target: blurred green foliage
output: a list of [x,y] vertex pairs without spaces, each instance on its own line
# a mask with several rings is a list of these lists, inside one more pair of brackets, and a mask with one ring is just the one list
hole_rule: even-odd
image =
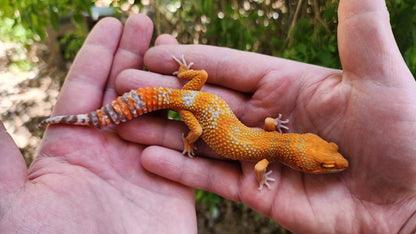
[[390,14],[390,20],[395,38],[399,48],[406,62],[414,77],[416,77],[416,1],[412,0],[388,0],[387,4]]
[[169,32],[177,35],[178,40],[182,43],[196,43],[222,46],[292,59],[300,61],[338,68],[340,67],[336,42],[337,10],[338,1],[293,1],[289,0],[285,1],[224,1],[218,2],[207,0],[195,0],[193,1],[166,1],[166,9],[159,6],[156,15],[156,25],[163,25],[162,31],[157,26],[158,32]]
[[[33,33],[29,30],[27,30],[20,24],[16,24],[14,19],[13,19],[6,17],[0,18],[0,40],[5,41],[13,41],[18,43],[25,44],[29,39],[33,37]],[[0,17],[1,15],[2,17],[2,12],[0,10]]]
[[86,39],[84,34],[83,34],[79,32],[70,32],[66,34],[59,40],[59,44],[66,49],[63,51],[63,55],[65,59],[72,60],[74,59],[78,51],[81,47]]
[[94,5],[94,1],[72,0],[38,0],[34,1],[20,0],[0,0],[0,10],[1,18],[7,18],[12,20],[15,26],[22,26],[37,38],[43,41],[46,37],[46,27],[51,26],[58,31],[60,26],[60,19],[63,17],[71,17],[76,25],[82,25],[82,21],[84,20],[83,14],[90,12],[90,7]]
[[34,64],[27,57],[27,48],[25,48],[26,43],[25,43],[28,39],[32,37],[32,34],[21,25],[14,26],[14,21],[9,18],[0,18],[0,41],[7,42],[11,41],[21,44],[15,47],[12,51],[7,52],[7,56],[9,61],[8,68],[9,71],[29,71],[33,68]]
[[208,192],[201,190],[196,190],[195,197],[196,201],[201,201],[205,204],[208,204],[210,208],[210,212],[212,213],[222,201],[223,199],[223,198],[213,193]]
[[[256,52],[334,68],[341,68],[338,54],[337,39],[337,9],[339,0],[249,0],[241,1],[231,0],[223,1],[201,0],[162,0],[134,1],[123,0],[113,1],[110,7],[117,8],[118,16],[127,15],[134,12],[140,12],[149,15],[155,24],[156,35],[163,33],[170,33],[176,36],[180,43],[194,43],[215,45]],[[0,0],[0,19],[2,23],[6,19],[12,22],[13,28],[30,37],[41,40],[46,38],[46,29],[49,25],[58,31],[62,17],[70,17],[75,25],[80,28],[85,26],[85,16],[90,15],[90,8],[101,1],[97,0],[92,1],[72,0],[39,0],[35,1],[17,0]],[[416,75],[416,2],[412,0],[387,0],[387,4],[390,14],[394,34],[401,52],[412,73]],[[64,39],[66,44],[70,44],[70,51],[66,55],[70,60],[82,43],[79,33],[76,37],[71,37],[78,42],[71,44],[68,38]],[[12,37],[22,41],[21,37]]]

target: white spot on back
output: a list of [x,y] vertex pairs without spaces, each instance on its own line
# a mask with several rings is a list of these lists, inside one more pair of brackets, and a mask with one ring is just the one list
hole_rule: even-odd
[[187,90],[183,93],[182,100],[184,105],[189,108],[191,105],[195,103],[195,99],[197,95],[197,92],[188,90]]

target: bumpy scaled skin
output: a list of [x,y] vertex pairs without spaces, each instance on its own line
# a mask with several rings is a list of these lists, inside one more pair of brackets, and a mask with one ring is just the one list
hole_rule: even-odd
[[101,127],[118,124],[129,120],[150,111],[168,108],[178,111],[183,120],[190,129],[190,133],[184,138],[184,154],[193,157],[194,142],[200,137],[219,154],[229,159],[256,161],[255,172],[261,190],[264,184],[270,188],[269,181],[275,181],[269,177],[271,171],[265,172],[270,161],[278,161],[294,169],[307,173],[329,173],[341,171],[348,167],[348,162],[338,151],[336,143],[329,143],[312,133],[302,134],[288,133],[282,134],[281,128],[288,129],[285,125],[289,120],[281,121],[281,115],[275,119],[266,117],[264,130],[260,129],[253,129],[246,126],[239,121],[225,102],[219,97],[209,93],[199,91],[206,82],[208,75],[204,70],[195,71],[190,69],[192,63],[187,64],[183,57],[181,61],[173,57],[180,64],[179,71],[174,73],[181,79],[190,80],[181,90],[158,87],[139,88],[126,93],[100,109],[87,114],[83,114],[51,117],[42,121],[39,126],[47,124],[68,124]]

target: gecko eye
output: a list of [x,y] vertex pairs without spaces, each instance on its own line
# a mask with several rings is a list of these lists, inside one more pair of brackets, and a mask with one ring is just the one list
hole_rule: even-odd
[[331,169],[335,167],[336,166],[334,162],[324,162],[326,163],[321,163],[321,167],[328,169]]

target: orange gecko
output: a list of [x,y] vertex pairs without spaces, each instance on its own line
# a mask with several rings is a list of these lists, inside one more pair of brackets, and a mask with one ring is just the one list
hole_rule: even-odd
[[40,127],[46,124],[61,124],[82,125],[100,127],[119,124],[151,111],[168,108],[179,112],[182,119],[191,131],[184,139],[184,148],[183,153],[190,157],[194,156],[194,143],[200,137],[213,149],[219,154],[227,158],[238,160],[245,160],[257,162],[254,168],[260,191],[265,184],[270,190],[270,182],[275,180],[269,176],[272,171],[265,172],[270,161],[278,161],[296,170],[307,173],[331,173],[341,171],[348,167],[348,162],[338,151],[338,146],[334,143],[329,143],[318,136],[310,133],[303,134],[289,133],[282,133],[282,129],[288,129],[285,125],[289,120],[281,120],[281,115],[276,118],[266,118],[264,130],[250,128],[241,123],[233,113],[224,100],[217,96],[209,93],[199,91],[206,82],[208,75],[205,70],[191,70],[192,63],[187,64],[182,55],[182,61],[174,57],[172,58],[179,63],[179,70],[174,73],[179,79],[190,80],[181,90],[159,87],[141,88],[125,93],[111,103],[106,105],[100,109],[86,114],[82,114],[51,117],[40,122]]

